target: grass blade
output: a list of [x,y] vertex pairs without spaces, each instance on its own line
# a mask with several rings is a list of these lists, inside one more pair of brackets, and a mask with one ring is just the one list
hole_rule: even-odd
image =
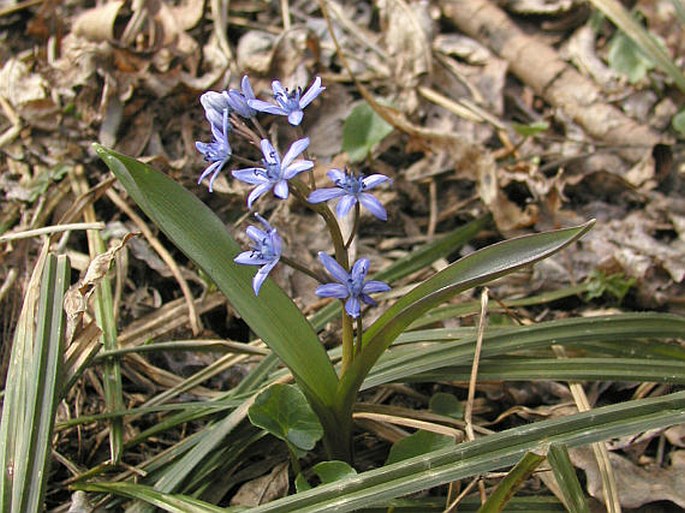
[[[0,459],[4,470],[0,476],[0,510],[5,511],[42,512],[50,459],[50,454],[55,413],[62,389],[60,382],[60,374],[63,361],[63,343],[64,321],[63,303],[64,295],[69,285],[70,265],[66,256],[46,255],[47,245],[34,270],[15,335],[0,429]],[[40,278],[40,289],[37,285]]]
[[567,448],[564,444],[552,444],[549,448],[547,457],[562,494],[563,498],[570,513],[590,513],[589,506],[574,467],[570,459]]

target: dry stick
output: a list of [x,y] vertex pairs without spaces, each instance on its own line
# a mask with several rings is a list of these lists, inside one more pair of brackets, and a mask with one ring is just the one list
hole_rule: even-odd
[[153,234],[147,225],[126,203],[117,193],[110,189],[106,193],[109,199],[133,221],[150,244],[169,268],[172,274],[177,281],[185,298],[187,304],[191,329],[194,335],[199,335],[202,330],[202,325],[194,304],[194,297],[189,287],[178,266],[170,254]]
[[457,511],[457,507],[476,485],[480,483],[480,479],[477,478],[472,480],[456,498],[446,508],[443,513],[453,513]]
[[34,229],[10,233],[0,236],[0,242],[4,242],[43,235],[52,234],[75,230],[102,230],[105,228],[105,224],[101,222],[95,222],[91,223],[72,223],[60,225],[55,225]]
[[500,9],[489,0],[441,0],[442,12],[457,28],[471,37],[483,43],[508,62],[511,71],[552,105],[563,110],[591,136],[611,144],[623,146],[620,153],[627,158],[635,160],[643,157],[646,149],[661,141],[662,136],[648,127],[637,123],[615,107],[605,102],[599,89],[594,82],[580,74],[577,70],[564,61],[553,48],[526,34]]
[[[602,480],[605,502],[608,513],[621,513],[621,507],[616,480],[610,461],[608,451],[605,443],[601,442],[591,444],[598,466]],[[591,411],[591,407],[584,390],[581,384],[576,382],[570,382],[569,385],[571,392],[579,412]],[[566,354],[563,346],[553,345],[552,348],[555,354],[559,358],[567,358]]]
[[[477,338],[470,378],[469,383],[468,394],[464,412],[465,430],[467,440],[471,441],[475,440],[475,434],[472,419],[474,401],[479,363],[487,317],[488,293],[488,289],[486,286],[481,293],[481,307],[479,321],[477,329]],[[485,489],[481,480],[479,485],[482,502],[485,502]]]
[[281,0],[280,3],[282,14],[284,31],[290,30],[291,26],[291,20],[289,6],[289,0]]

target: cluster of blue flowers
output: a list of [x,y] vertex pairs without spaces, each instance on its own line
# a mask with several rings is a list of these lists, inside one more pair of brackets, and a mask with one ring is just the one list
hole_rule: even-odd
[[[299,127],[304,115],[303,110],[325,90],[318,76],[304,93],[301,88],[290,91],[277,80],[272,82],[274,104],[256,98],[248,77],[242,78],[240,90],[232,89],[221,92],[208,91],[199,98],[211,127],[212,138],[209,143],[196,141],[196,148],[209,164],[200,176],[198,184],[209,177],[209,191],[213,191],[214,180],[233,156],[229,136],[239,122],[245,131],[240,118],[252,121],[260,134],[264,133],[256,118],[259,112],[286,117],[291,126]],[[308,148],[310,141],[305,137],[294,141],[282,157],[267,138],[261,138],[262,165],[234,170],[230,173],[236,179],[254,186],[247,199],[247,206],[250,210],[259,198],[271,190],[278,199],[289,198],[289,181],[301,173],[313,169],[315,163],[305,158],[299,158]],[[334,187],[311,190],[305,201],[313,205],[337,199],[336,216],[341,219],[356,205],[355,213],[362,206],[379,219],[387,221],[387,213],[380,201],[367,191],[391,179],[379,173],[367,176],[351,174],[348,170],[331,169],[327,174]],[[318,256],[325,269],[335,281],[318,286],[315,293],[321,297],[331,297],[345,300],[345,311],[352,319],[361,316],[361,303],[376,304],[369,294],[389,291],[390,287],[384,282],[366,279],[370,261],[364,257],[356,261],[349,272],[338,262],[326,253],[320,252]],[[238,264],[260,266],[253,280],[253,291],[257,294],[268,275],[282,258],[282,240],[277,231],[260,214],[254,214],[262,227],[249,226],[246,233],[252,242],[250,250],[241,253],[233,259]],[[255,134],[253,139],[261,139]]]

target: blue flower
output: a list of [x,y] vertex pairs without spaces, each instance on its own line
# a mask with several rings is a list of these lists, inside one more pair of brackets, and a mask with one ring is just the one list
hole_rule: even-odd
[[313,168],[313,162],[308,160],[300,160],[293,162],[309,145],[309,138],[304,138],[294,142],[282,159],[267,138],[261,141],[264,168],[255,167],[237,170],[231,172],[235,178],[244,182],[258,186],[249,193],[247,204],[251,209],[254,201],[273,188],[274,195],[282,199],[288,198],[289,192],[287,181],[300,173]]
[[249,100],[254,100],[255,96],[248,77],[246,74],[242,79],[241,84],[241,91],[234,89],[229,90],[227,94],[227,102],[230,109],[245,118],[251,118],[255,116],[257,111],[248,104]]
[[331,169],[327,174],[331,181],[335,183],[336,187],[318,189],[309,194],[308,201],[314,204],[324,202],[336,198],[340,198],[336,208],[337,217],[343,218],[358,201],[376,217],[384,221],[387,221],[387,212],[379,200],[369,193],[365,192],[390,179],[386,176],[381,174],[374,174],[367,176],[356,176],[338,169]]
[[330,283],[318,286],[315,292],[319,297],[332,297],[340,299],[348,299],[345,303],[345,310],[349,316],[356,319],[361,314],[361,302],[374,306],[378,304],[368,295],[372,293],[385,292],[390,291],[390,286],[385,282],[374,280],[364,281],[369,269],[369,260],[365,258],[360,259],[355,262],[349,274],[335,259],[323,252],[318,252],[319,258],[328,272],[338,283]]
[[200,101],[205,111],[205,115],[211,125],[221,127],[223,124],[224,112],[227,111],[227,117],[231,112],[231,107],[229,103],[229,94],[225,91],[221,92],[211,91],[207,91],[200,96]]
[[272,83],[273,96],[277,104],[276,105],[257,99],[251,99],[247,100],[248,105],[258,111],[278,115],[287,116],[289,123],[294,126],[298,126],[301,122],[303,117],[303,109],[308,105],[324,91],[326,87],[321,87],[321,78],[316,76],[316,79],[306,92],[302,96],[302,89],[298,87],[297,89],[291,92],[283,88],[279,80],[274,80]]
[[197,141],[196,146],[197,150],[203,155],[204,160],[211,163],[204,171],[198,180],[198,184],[202,182],[207,176],[211,175],[209,183],[209,191],[213,192],[213,184],[219,173],[223,167],[231,157],[232,151],[228,140],[229,128],[230,127],[228,119],[229,113],[228,109],[224,109],[221,124],[216,124],[210,121],[211,128],[213,136],[212,141],[208,143]]
[[266,229],[262,230],[254,226],[247,227],[246,233],[253,241],[251,250],[243,252],[233,259],[237,264],[262,266],[257,272],[253,279],[253,290],[257,296],[262,285],[268,275],[278,262],[281,256],[282,240],[280,236],[274,228],[259,214],[255,214],[257,218]]

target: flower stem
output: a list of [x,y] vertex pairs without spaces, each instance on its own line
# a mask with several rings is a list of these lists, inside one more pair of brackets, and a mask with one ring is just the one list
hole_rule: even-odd
[[349,237],[345,245],[346,251],[350,247],[356,235],[359,228],[360,218],[360,206],[359,202],[355,203],[354,218],[353,228],[352,229]]
[[341,377],[344,376],[354,357],[354,337],[352,319],[346,312],[344,306],[344,301],[341,301],[342,321],[342,349],[341,372]]
[[[309,186],[312,191],[316,189],[316,185],[315,181],[313,167],[309,173]],[[301,126],[297,125],[299,126],[294,127],[298,139],[303,139],[305,136],[304,132]],[[304,159],[311,160],[308,152],[306,148],[303,153]]]
[[315,280],[320,283],[325,283],[326,280],[320,275],[314,271],[285,256],[281,255],[280,261],[286,265],[309,276]]
[[356,340],[355,353],[355,357],[361,353],[362,348],[363,326],[361,314],[356,318]]

